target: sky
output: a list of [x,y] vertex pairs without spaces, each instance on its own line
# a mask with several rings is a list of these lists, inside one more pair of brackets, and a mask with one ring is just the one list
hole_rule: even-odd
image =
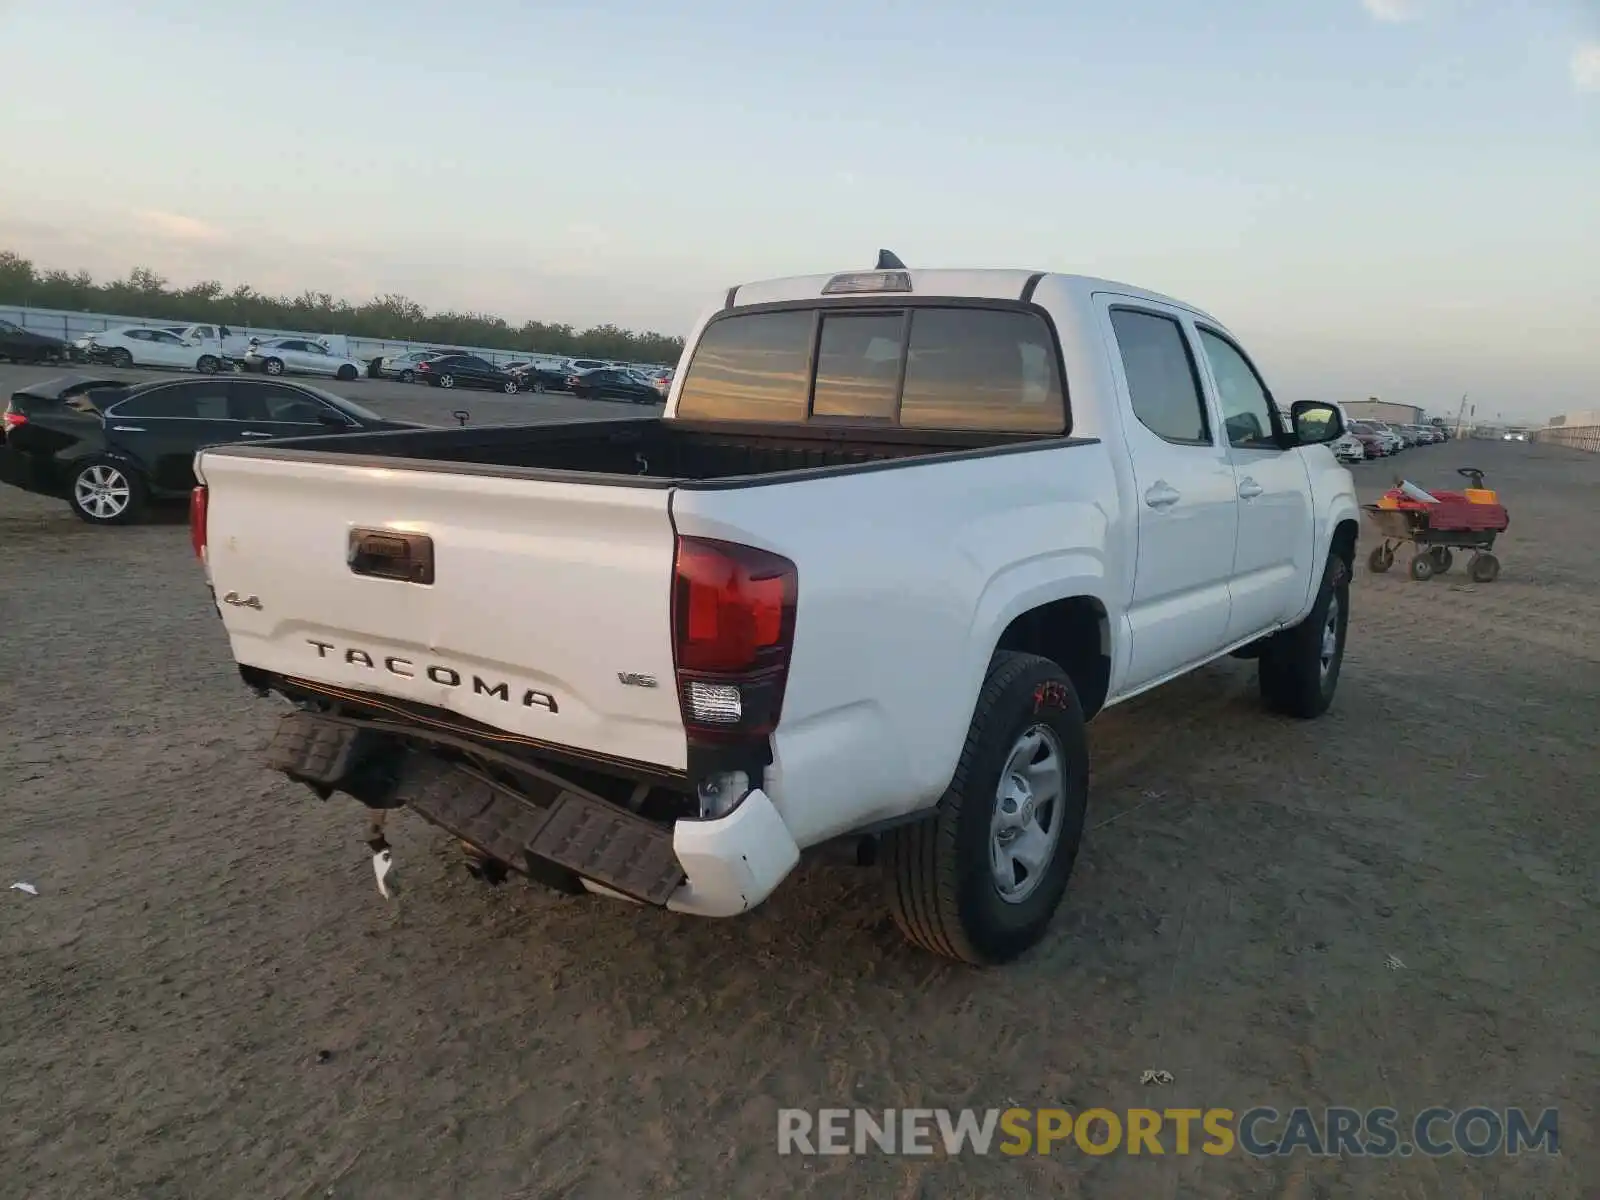
[[1600,0],[811,0],[795,3],[706,0],[469,0],[281,0],[271,5],[0,0],[0,44],[9,50],[0,105],[0,244],[48,266],[119,275],[145,264],[181,284],[205,278],[295,294],[308,288],[356,300],[396,291],[424,304],[586,326],[603,322],[680,334],[734,282],[869,266],[880,246],[921,267],[1013,267],[1100,275],[1171,294],[1209,310],[1242,337],[1282,400],[1383,397],[1453,415],[1464,393],[1479,415],[1523,419],[1600,406]]

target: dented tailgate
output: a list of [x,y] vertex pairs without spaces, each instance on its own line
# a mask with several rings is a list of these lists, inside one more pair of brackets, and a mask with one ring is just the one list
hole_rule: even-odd
[[667,489],[352,465],[305,458],[232,456],[225,449],[204,452],[198,464],[208,489],[208,569],[237,662],[305,680],[427,704],[542,742],[677,769],[686,764],[686,742],[673,682],[670,603],[674,544]]

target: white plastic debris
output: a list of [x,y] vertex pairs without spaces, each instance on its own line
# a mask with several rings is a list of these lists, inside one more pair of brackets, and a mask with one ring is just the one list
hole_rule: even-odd
[[391,899],[392,895],[386,880],[393,868],[393,857],[391,849],[385,848],[373,854],[373,867],[378,890],[384,899]]
[[31,896],[36,896],[39,894],[37,888],[30,883],[18,881],[11,886],[11,890],[19,890]]
[[1142,1085],[1153,1085],[1164,1086],[1174,1082],[1174,1077],[1171,1073],[1164,1070],[1144,1070],[1140,1081]]
[[1393,954],[1391,954],[1386,957],[1384,964],[1387,970],[1396,971],[1406,969],[1405,965],[1399,957]]

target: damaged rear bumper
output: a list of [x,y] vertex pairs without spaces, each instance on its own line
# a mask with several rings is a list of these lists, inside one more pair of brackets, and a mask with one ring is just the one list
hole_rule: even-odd
[[750,792],[726,817],[657,823],[552,775],[517,789],[461,763],[449,762],[357,724],[305,711],[286,714],[267,752],[268,765],[326,796],[341,790],[373,808],[405,807],[495,859],[534,878],[547,877],[550,866],[569,872],[590,888],[670,910],[702,916],[732,916],[749,910],[766,899],[799,861],[799,849],[770,799],[760,789]]

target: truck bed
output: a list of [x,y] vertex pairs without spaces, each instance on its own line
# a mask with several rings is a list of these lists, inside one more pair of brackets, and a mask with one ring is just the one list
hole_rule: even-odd
[[318,436],[221,447],[212,453],[271,458],[312,458],[333,464],[528,478],[604,477],[594,482],[643,487],[669,487],[700,482],[750,483],[771,477],[893,463],[911,458],[954,458],[1061,443],[1069,439],[977,431],[906,430],[888,427],[794,425],[697,422],[649,417],[548,422],[534,425],[469,427]]

